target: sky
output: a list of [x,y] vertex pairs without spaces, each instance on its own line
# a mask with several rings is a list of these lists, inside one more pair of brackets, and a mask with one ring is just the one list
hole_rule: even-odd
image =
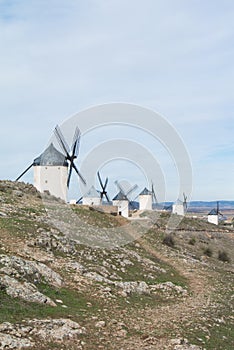
[[[230,0],[130,0],[126,1],[120,0],[0,0],[0,114],[1,118],[0,141],[1,168],[0,178],[14,180],[45,148],[56,124],[62,125],[70,116],[93,106],[117,102],[135,104],[155,111],[162,115],[180,136],[190,157],[193,173],[192,200],[234,200],[234,44],[234,2]],[[114,174],[122,175],[121,170],[125,169],[125,178],[131,183],[138,182],[140,189],[144,184],[144,178],[129,166],[125,166],[118,160],[111,165],[102,167],[103,178],[108,175],[114,182]],[[158,160],[166,179],[166,200],[175,200],[177,195],[173,166],[165,154],[165,150],[161,150]],[[80,158],[87,148],[87,144],[103,138],[97,134],[92,135],[92,142],[85,139],[81,139]],[[136,139],[137,135],[130,131],[124,138]],[[32,173],[25,175],[24,181],[32,181]],[[153,141],[144,139],[145,146],[149,148]],[[73,185],[78,181],[73,177]],[[157,180],[153,180],[157,188]]]

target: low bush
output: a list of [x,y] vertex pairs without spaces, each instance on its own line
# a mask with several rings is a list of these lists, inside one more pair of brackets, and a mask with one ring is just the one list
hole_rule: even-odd
[[218,259],[221,261],[226,262],[230,262],[230,259],[226,251],[219,251],[218,255]]
[[163,240],[163,244],[164,244],[170,247],[174,248],[175,246],[175,242],[173,237],[170,233],[170,235],[166,235]]
[[195,237],[191,237],[193,238],[190,238],[189,243],[191,245],[195,245],[196,241]]
[[204,254],[209,257],[211,257],[213,254],[213,252],[211,248],[207,247],[204,251]]

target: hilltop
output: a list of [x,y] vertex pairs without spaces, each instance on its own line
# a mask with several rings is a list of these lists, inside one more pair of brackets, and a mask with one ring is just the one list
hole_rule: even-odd
[[0,329],[0,349],[32,349],[36,350],[63,349],[112,349],[135,350],[146,349],[191,350],[206,349],[229,350],[233,349],[233,309],[234,231],[221,227],[216,227],[201,220],[185,217],[173,232],[168,231],[169,213],[161,213],[156,222],[152,221],[150,212],[141,213],[141,219],[152,223],[144,234],[122,246],[102,247],[91,243],[95,241],[95,234],[107,241],[113,239],[106,234],[106,229],[125,228],[129,222],[125,219],[102,213],[79,206],[71,206],[72,214],[79,219],[79,231],[81,235],[86,234],[87,244],[68,233],[67,227],[72,224],[68,219],[67,226],[60,227],[54,219],[50,217],[45,201],[56,216],[58,206],[60,215],[66,215],[67,206],[55,198],[47,195],[43,198],[32,185],[7,181],[0,181],[0,292],[1,296]]

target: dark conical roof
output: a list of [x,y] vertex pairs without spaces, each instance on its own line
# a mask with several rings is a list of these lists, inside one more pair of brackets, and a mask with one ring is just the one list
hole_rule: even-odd
[[88,198],[99,198],[100,196],[100,195],[96,189],[95,189],[93,185],[88,192],[82,197],[85,198],[83,197]]
[[139,195],[152,195],[152,192],[150,191],[145,187]]
[[68,164],[66,160],[66,157],[54,147],[53,143],[51,143],[47,149],[38,157],[35,159],[34,160],[33,165],[36,166],[68,166]]
[[112,199],[115,200],[124,200],[128,201],[128,199],[125,194],[124,195],[121,191]]
[[218,215],[219,214],[217,210],[218,209],[212,209],[209,213],[208,215]]

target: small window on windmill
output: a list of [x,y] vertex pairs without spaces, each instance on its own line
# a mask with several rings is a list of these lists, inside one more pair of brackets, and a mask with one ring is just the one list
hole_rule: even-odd
[[48,183],[47,179],[46,181],[45,179],[45,183]]
[[47,167],[44,168],[47,170]]
[[58,170],[60,170],[60,167],[58,167]]

